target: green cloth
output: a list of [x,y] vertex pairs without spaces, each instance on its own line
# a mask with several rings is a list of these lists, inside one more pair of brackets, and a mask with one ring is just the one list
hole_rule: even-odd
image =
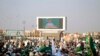
[[86,36],[86,41],[87,45],[89,42],[89,38],[90,37]]
[[21,55],[22,56],[28,56],[29,54],[29,49],[28,48],[24,48],[23,50],[22,48]]
[[38,51],[41,52],[51,52],[51,47],[49,46],[50,47],[42,46],[41,46]]
[[80,47],[77,47],[76,50],[76,52],[78,52],[82,51]]
[[89,39],[89,43],[91,51],[93,56],[96,56],[96,51],[95,46],[93,40],[93,38],[91,36]]

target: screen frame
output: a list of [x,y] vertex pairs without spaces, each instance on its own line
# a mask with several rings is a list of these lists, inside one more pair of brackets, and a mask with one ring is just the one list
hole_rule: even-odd
[[[58,17],[37,17],[37,30],[44,30],[42,31],[46,30],[44,31],[49,30],[55,30],[53,31],[57,30],[56,31],[60,30],[62,30],[60,31],[65,30],[65,23],[66,19],[65,21],[66,17],[62,16]],[[62,18],[63,20],[63,28],[61,29],[40,29],[39,26],[39,20],[40,18],[44,18],[48,19],[53,18]]]

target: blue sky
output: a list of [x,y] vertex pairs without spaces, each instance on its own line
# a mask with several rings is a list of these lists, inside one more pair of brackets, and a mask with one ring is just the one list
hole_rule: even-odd
[[20,30],[23,29],[23,21],[27,22],[25,24],[25,26],[27,30],[31,30],[35,28],[36,28],[36,17],[41,16],[66,16],[67,18],[67,30],[65,31],[70,32],[94,32],[92,31],[100,32],[100,22],[99,24],[100,18],[100,0],[0,0],[0,28],[3,29],[16,29]]

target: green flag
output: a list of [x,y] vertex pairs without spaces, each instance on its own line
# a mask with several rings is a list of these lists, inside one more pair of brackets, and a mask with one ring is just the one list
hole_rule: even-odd
[[86,36],[86,41],[87,45],[89,42],[89,38],[90,37]]
[[92,54],[92,56],[97,56],[96,53],[95,44],[94,46],[93,38],[91,36],[89,39],[89,43]]
[[51,47],[49,46],[50,47],[42,46],[41,46],[38,51],[41,52],[50,52],[51,51]]

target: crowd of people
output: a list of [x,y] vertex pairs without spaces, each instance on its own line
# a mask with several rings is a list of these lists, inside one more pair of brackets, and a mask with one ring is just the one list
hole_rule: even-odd
[[[91,43],[92,41],[90,39],[94,40],[93,38],[91,35],[90,37],[86,38],[85,43],[83,40],[75,41],[70,41],[68,42],[62,39],[61,40],[57,40],[53,38],[54,39],[48,39],[50,38],[44,39],[34,39],[20,40],[21,39],[13,40],[0,40],[0,56],[93,56],[91,55],[95,56],[93,55],[98,56],[100,56],[100,40],[97,42],[95,42],[93,41],[93,43]],[[91,45],[93,44],[94,48],[95,46],[94,51],[96,52],[93,52]]]

